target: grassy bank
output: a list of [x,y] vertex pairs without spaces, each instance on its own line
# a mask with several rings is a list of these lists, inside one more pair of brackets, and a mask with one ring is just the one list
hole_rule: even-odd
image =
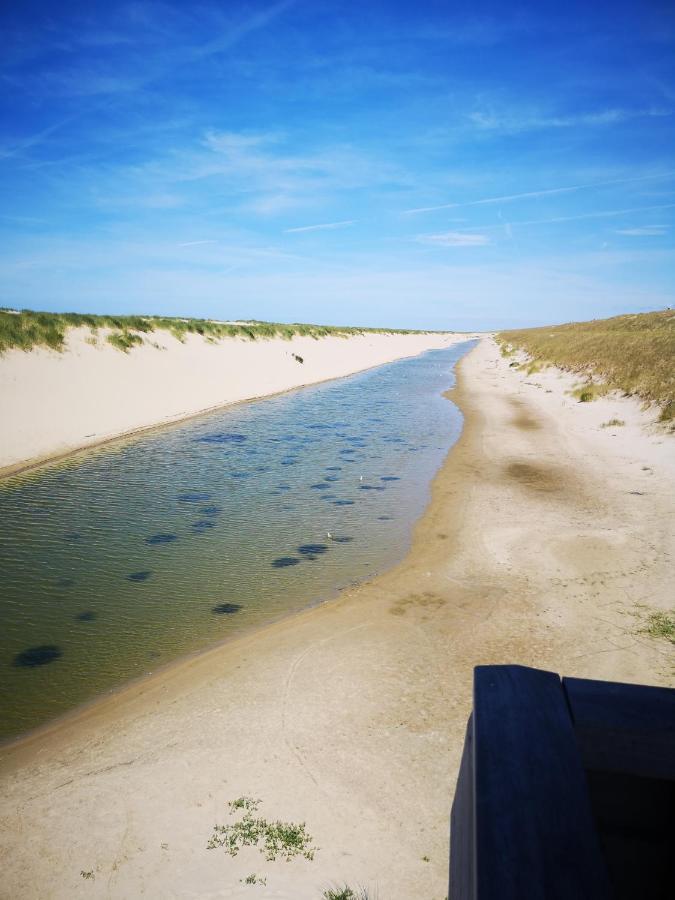
[[165,330],[182,342],[187,334],[197,334],[212,342],[225,338],[235,337],[250,340],[280,337],[288,340],[297,336],[307,336],[317,339],[328,336],[348,336],[369,333],[405,334],[414,332],[397,329],[384,329],[326,326],[307,324],[285,324],[261,322],[228,323],[202,319],[143,316],[114,316],[73,313],[54,313],[0,309],[0,354],[11,348],[27,351],[39,345],[59,351],[63,350],[68,329],[86,327],[95,335],[99,329],[106,329],[106,340],[118,349],[126,352],[133,346],[144,342],[144,337],[158,330]]
[[619,390],[628,395],[635,395],[661,408],[661,421],[675,420],[675,312],[666,310],[659,312],[618,316],[610,319],[531,329],[505,331],[497,335],[505,354],[519,349],[525,351],[535,365],[554,365],[562,369],[579,374],[589,381],[589,393],[593,395],[593,382],[606,388]]

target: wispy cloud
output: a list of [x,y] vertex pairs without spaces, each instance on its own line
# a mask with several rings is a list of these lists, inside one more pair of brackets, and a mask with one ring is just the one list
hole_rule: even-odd
[[490,242],[488,237],[484,234],[461,232],[447,232],[436,234],[425,234],[416,236],[416,241],[436,246],[451,247],[471,247],[484,246]]
[[660,118],[672,115],[672,109],[663,107],[650,107],[641,109],[630,109],[614,108],[573,115],[550,115],[477,111],[469,114],[469,120],[480,129],[486,131],[496,131],[513,134],[526,131],[549,129],[557,129],[613,125],[639,118]]
[[[514,227],[563,223],[602,218],[609,218],[641,212],[646,212],[660,210],[675,209],[675,203],[669,204],[654,205],[610,210],[595,211],[569,216],[561,216],[527,220],[512,220],[508,223],[510,227]],[[495,231],[504,229],[504,224],[494,225],[487,224],[476,228],[476,232]],[[640,229],[631,229],[621,233],[636,233]],[[646,233],[645,229],[639,233]]]
[[0,147],[0,160],[9,158],[18,155],[31,148],[40,144],[53,133],[72,122],[78,117],[76,113],[66,117],[61,120],[56,122],[42,130],[17,142],[13,145],[5,148]]
[[641,227],[618,229],[615,233],[626,236],[659,236],[667,233],[667,228],[662,226],[645,226]]
[[443,26],[431,27],[423,27],[413,34],[415,38],[453,46],[486,48],[511,40],[529,31],[531,24],[520,12],[508,19],[504,9],[500,9],[499,15],[495,17],[479,16],[462,20],[459,15],[449,16]]
[[92,197],[99,208],[109,210],[133,211],[138,210],[170,210],[179,208],[185,204],[185,199],[179,195],[166,191],[160,191],[156,193],[145,194],[139,190],[137,185],[127,194],[118,193],[100,194],[97,189],[92,190]]
[[214,244],[218,242],[214,239],[208,239],[206,240],[201,240],[185,242],[178,244],[178,246],[183,247],[188,247],[209,244]]
[[356,220],[347,220],[330,223],[327,223],[296,227],[285,229],[283,233],[293,233],[335,229],[349,226],[355,224]]
[[199,48],[195,48],[190,52],[188,61],[192,61],[202,57],[215,55],[230,49],[251,33],[266,27],[274,20],[292,7],[296,5],[297,0],[282,0],[248,18],[239,25],[223,35],[216,38]]
[[433,206],[416,208],[405,210],[404,214],[413,214],[429,212],[445,209],[510,202],[519,200],[573,192],[615,185],[658,179],[663,179],[675,176],[675,171],[618,179],[614,179],[579,185],[552,188],[487,198],[482,198],[477,200],[449,203]]
[[570,216],[553,217],[545,219],[516,222],[511,222],[511,226],[520,225],[549,224],[563,223],[588,219],[615,217],[640,212],[645,212],[659,210],[671,209],[675,208],[675,203],[671,204],[667,204],[636,207],[612,210],[597,211]]
[[387,189],[404,182],[404,171],[382,159],[349,145],[323,145],[309,149],[294,136],[272,131],[255,133],[207,130],[197,145],[192,143],[180,151],[158,154],[157,158],[127,170],[127,176],[135,183],[194,194],[207,190],[210,199],[215,191],[227,210],[265,217],[277,216],[293,210],[320,206],[324,209],[337,194],[353,191],[371,190],[382,185]]

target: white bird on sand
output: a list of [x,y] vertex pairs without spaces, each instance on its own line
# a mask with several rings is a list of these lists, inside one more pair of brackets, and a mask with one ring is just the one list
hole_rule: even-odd
[[364,477],[362,474],[359,479],[361,481],[363,481]]
[[333,537],[330,531],[327,531],[326,534],[327,538],[331,540],[333,540]]

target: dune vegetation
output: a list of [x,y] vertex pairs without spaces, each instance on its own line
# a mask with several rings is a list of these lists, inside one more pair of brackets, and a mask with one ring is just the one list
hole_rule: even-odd
[[501,332],[498,336],[504,354],[508,355],[518,350],[524,351],[529,358],[527,365],[536,369],[550,364],[582,376],[586,382],[581,389],[580,399],[590,399],[609,390],[619,390],[625,394],[638,396],[647,403],[659,406],[661,410],[660,421],[672,421],[675,417],[675,311],[665,310],[651,313],[624,315],[608,319],[546,327]]
[[101,329],[106,329],[106,340],[116,348],[126,352],[133,346],[144,343],[144,337],[158,330],[165,330],[182,342],[188,334],[197,334],[212,342],[225,338],[241,338],[249,340],[276,338],[291,339],[297,336],[306,336],[317,339],[328,336],[346,337],[367,333],[405,334],[414,332],[406,330],[328,326],[309,324],[284,324],[255,321],[239,322],[223,322],[205,319],[145,316],[116,316],[73,313],[58,313],[0,309],[0,354],[12,348],[27,351],[38,345],[60,351],[64,349],[67,330],[74,328],[89,328],[94,335]]

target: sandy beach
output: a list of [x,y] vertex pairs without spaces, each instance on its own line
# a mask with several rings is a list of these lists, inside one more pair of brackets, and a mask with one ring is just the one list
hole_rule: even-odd
[[303,386],[347,375],[391,361],[466,340],[467,335],[422,333],[401,334],[369,333],[347,337],[296,337],[288,341],[280,338],[252,341],[234,338],[210,342],[196,334],[188,334],[182,342],[166,331],[158,330],[147,337],[144,344],[125,353],[107,344],[105,328],[95,338],[87,327],[69,329],[63,353],[38,347],[26,352],[15,348],[0,356],[0,420],[11,424],[0,437],[0,477],[85,448],[236,402],[272,395]]
[[[673,441],[636,402],[611,396],[582,405],[569,395],[573,379],[552,369],[530,376],[511,367],[487,337],[460,363],[458,386],[451,396],[465,415],[465,429],[434,481],[431,502],[416,528],[411,552],[396,568],[330,602],[170,668],[0,752],[2,787],[0,895],[5,898],[278,898],[316,900],[330,884],[364,885],[379,900],[443,900],[447,894],[449,814],[471,697],[472,668],[478,663],[521,663],[575,676],[672,686],[675,664],[672,644],[643,632],[648,613],[668,608],[672,579],[675,460]],[[314,861],[270,862],[250,847],[235,858],[205,847],[215,824],[228,822],[227,802],[243,795],[259,798],[264,816],[305,823],[318,849]],[[240,883],[251,872],[267,878],[266,886]],[[375,365],[375,357],[364,350],[364,364]],[[284,342],[283,351],[304,352]],[[614,418],[623,426],[601,427]]]

